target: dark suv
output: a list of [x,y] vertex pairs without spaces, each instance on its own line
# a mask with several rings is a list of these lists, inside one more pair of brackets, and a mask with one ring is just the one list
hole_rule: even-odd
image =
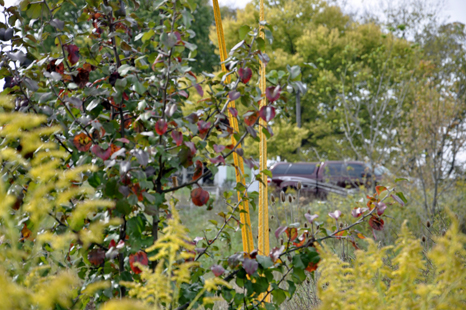
[[363,185],[369,188],[371,180],[375,179],[376,184],[380,181],[384,170],[381,168],[375,168],[374,178],[371,177],[370,170],[370,166],[363,162],[355,161],[325,161],[327,162],[293,163],[279,162],[272,166],[271,170],[273,177],[269,182],[278,189],[285,191],[290,188],[296,189],[298,182],[302,182],[303,190],[320,196],[324,196],[329,192],[334,192],[342,194],[347,194],[344,189],[357,188]]

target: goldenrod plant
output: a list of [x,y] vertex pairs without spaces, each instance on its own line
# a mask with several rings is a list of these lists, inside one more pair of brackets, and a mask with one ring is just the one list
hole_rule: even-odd
[[466,305],[466,236],[459,231],[459,224],[455,217],[451,215],[452,223],[450,228],[443,236],[436,238],[434,247],[424,257],[420,239],[414,237],[409,231],[405,222],[401,229],[399,238],[394,246],[378,247],[376,241],[368,240],[369,246],[366,251],[359,250],[355,252],[355,260],[351,262],[344,262],[325,246],[320,253],[322,260],[320,265],[321,275],[319,282],[319,297],[321,301],[320,309],[464,309]]

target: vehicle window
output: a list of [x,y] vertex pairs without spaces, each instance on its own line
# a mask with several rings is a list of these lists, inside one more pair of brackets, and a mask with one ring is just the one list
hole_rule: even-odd
[[360,164],[347,164],[346,171],[344,171],[344,175],[347,176],[355,178],[359,178],[363,176],[365,174],[365,170],[366,168],[364,165]]
[[342,163],[328,163],[324,168],[325,175],[330,176],[341,176],[342,168]]
[[281,164],[276,166],[275,166],[273,170],[272,171],[272,175],[274,176],[281,175],[285,174],[285,173],[289,166],[289,164]]
[[316,168],[316,164],[292,164],[290,168],[287,172],[287,174],[304,175],[313,174]]

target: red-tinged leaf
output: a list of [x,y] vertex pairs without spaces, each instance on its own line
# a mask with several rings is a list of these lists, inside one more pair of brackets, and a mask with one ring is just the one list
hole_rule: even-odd
[[209,193],[201,188],[195,188],[191,193],[191,198],[194,205],[198,206],[202,206],[206,204],[210,198]]
[[189,141],[187,141],[183,143],[190,149],[192,155],[194,155],[195,154],[197,150],[194,143]]
[[250,80],[252,76],[252,71],[251,69],[246,67],[247,68],[240,68],[238,71],[238,75],[240,76],[242,83],[247,84]]
[[279,247],[281,248],[275,247],[273,248],[269,255],[272,260],[274,263],[278,260],[280,256],[283,252],[285,248],[284,247],[284,246]]
[[259,112],[258,111],[254,111],[250,110],[244,116],[244,120],[247,126],[251,126],[255,124],[256,121],[259,116]]
[[74,82],[80,87],[78,88],[82,88],[86,87],[86,86],[89,81],[89,71],[86,70],[82,68],[78,68],[78,74],[74,75],[73,76],[73,82]]
[[141,189],[139,183],[137,183],[131,186],[131,188],[132,192],[138,197],[138,201],[141,202],[144,200],[143,192],[145,192],[145,189]]
[[285,231],[286,234],[289,239],[290,240],[292,241],[296,239],[298,235],[298,231],[296,227],[295,229],[294,227],[292,228],[287,228]]
[[380,195],[382,192],[387,190],[387,187],[383,186],[376,186],[375,188],[378,195]]
[[253,259],[257,259],[256,258],[258,254],[259,253],[257,249],[255,249],[249,253],[249,258]]
[[200,136],[203,140],[204,139],[210,128],[211,124],[210,122],[206,122],[202,120],[200,120],[197,124],[197,125],[199,132],[199,138]]
[[357,237],[360,239],[365,239],[366,238],[363,234],[359,233],[357,233]]
[[220,145],[214,144],[214,146],[213,147],[215,152],[219,153],[223,151],[226,147],[224,145]]
[[234,108],[230,107],[229,110],[230,114],[234,117],[236,118],[238,115],[238,111]]
[[183,140],[183,134],[181,132],[174,130],[171,132],[171,136],[174,141],[178,147],[179,146],[182,144]]
[[125,93],[123,93],[122,96],[123,100],[128,101],[130,99],[128,95]]
[[198,84],[195,84],[194,87],[199,95],[199,96],[203,97],[204,95],[204,91],[202,87]]
[[184,90],[180,90],[178,93],[179,95],[185,97],[185,98],[189,98],[189,94],[185,91]]
[[360,249],[356,243],[355,241],[351,240],[349,240],[354,248],[357,250]]
[[197,76],[191,71],[186,72],[197,80]]
[[116,247],[116,243],[114,239],[112,239],[109,244],[109,248]]
[[255,260],[246,258],[245,260],[244,258],[243,265],[242,263],[244,269],[248,275],[252,275],[253,274],[257,271],[258,267],[258,262]]
[[266,89],[266,99],[272,103],[280,98],[281,90],[280,86],[271,86],[267,88]]
[[382,215],[387,207],[388,206],[384,203],[382,202],[378,202],[380,203],[377,203],[377,213],[380,217]]
[[142,251],[138,251],[138,252],[129,256],[129,261],[131,270],[136,274],[140,274],[142,271],[137,265],[136,267],[136,263],[140,263],[142,265],[147,266],[148,264],[148,259],[146,253]]
[[84,63],[83,65],[83,69],[89,72],[90,72],[96,69],[96,67],[88,63]]
[[241,93],[239,91],[233,90],[229,92],[229,99],[232,101],[234,101],[240,98],[241,97]]
[[112,155],[116,152],[122,148],[114,144],[112,144],[110,145],[111,151],[111,155]]
[[99,266],[100,265],[104,262],[105,258],[105,251],[102,249],[95,249],[88,252],[88,259],[91,264],[95,266]]
[[218,156],[214,158],[211,158],[210,161],[214,164],[221,163],[225,165],[225,160],[223,156],[221,155]]
[[62,61],[59,65],[56,65],[56,60],[52,60],[47,66],[47,69],[45,69],[49,72],[56,72],[62,75],[64,74],[64,65]]
[[165,134],[168,128],[168,126],[167,122],[163,119],[159,119],[156,123],[155,126],[155,130],[158,135],[162,135]]
[[28,228],[26,223],[25,222],[21,231],[21,240],[28,239],[31,237],[32,231],[29,229]]
[[372,229],[380,231],[383,230],[384,224],[384,223],[383,219],[372,216],[369,220],[369,224]]
[[197,164],[196,165],[192,180],[194,181],[199,179],[202,176],[203,172],[203,163],[201,161],[197,160],[195,164]]
[[342,231],[335,234],[335,235],[337,239],[341,239],[341,237],[346,235],[346,231]]
[[85,152],[89,150],[92,144],[92,141],[88,135],[84,133],[80,133],[73,138],[73,143],[76,148],[80,151]]
[[76,64],[79,60],[79,49],[76,45],[70,44],[63,46],[66,51],[68,52],[68,56],[67,58],[71,65],[72,65]]
[[318,263],[316,263],[310,262],[306,268],[305,270],[309,272],[311,272],[315,271],[318,267]]
[[268,122],[274,118],[276,114],[275,112],[275,108],[271,106],[264,106],[260,109],[259,114],[259,115],[264,121]]
[[234,145],[232,144],[230,144],[226,146],[227,149],[232,150],[234,147]]
[[218,265],[213,265],[211,268],[211,270],[216,277],[218,277],[222,275],[225,271],[225,270],[222,266]]
[[196,113],[192,113],[185,118],[192,124],[197,123],[199,119],[199,117]]
[[111,147],[109,147],[105,150],[103,150],[100,146],[96,145],[93,145],[91,149],[92,153],[93,153],[98,157],[105,161],[106,160],[111,157],[112,151]]
[[278,239],[280,235],[288,229],[288,227],[286,226],[280,226],[282,227],[278,227],[275,232],[275,237]]
[[293,245],[297,246],[295,247],[300,247],[304,245],[306,241],[306,238],[304,233],[303,235],[302,235],[298,238],[295,240],[298,242],[293,242]]
[[364,212],[368,211],[368,208],[363,208],[357,207],[359,208],[355,208],[351,211],[351,215],[356,218],[361,216]]

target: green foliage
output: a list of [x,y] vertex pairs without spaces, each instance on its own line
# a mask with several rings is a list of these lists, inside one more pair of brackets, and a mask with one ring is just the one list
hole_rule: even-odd
[[390,246],[379,249],[374,241],[369,241],[369,247],[367,251],[356,251],[356,259],[350,263],[343,262],[335,255],[326,249],[321,254],[323,260],[322,267],[321,283],[326,283],[319,291],[319,297],[322,302],[320,309],[349,309],[463,309],[466,301],[463,293],[466,287],[465,250],[466,236],[459,231],[458,221],[452,217],[452,226],[443,237],[436,238],[434,247],[424,257],[419,239],[414,238],[407,228],[406,223],[402,227],[400,236],[394,247]]

